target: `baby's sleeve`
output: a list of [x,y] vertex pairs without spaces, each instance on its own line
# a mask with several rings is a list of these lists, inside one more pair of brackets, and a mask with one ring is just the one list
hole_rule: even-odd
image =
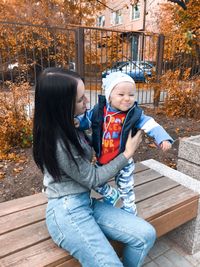
[[152,117],[142,114],[141,117],[136,126],[137,129],[140,129],[144,131],[149,137],[153,138],[157,145],[159,145],[164,141],[168,141],[171,143],[175,142],[174,141],[173,138],[169,135],[163,127],[155,121]]
[[82,131],[85,130],[89,130],[87,129],[91,128],[92,121],[91,120],[93,112],[93,109],[89,109],[91,110],[86,110],[86,112],[82,115],[77,116],[75,117],[78,121],[79,122],[79,126],[78,129]]

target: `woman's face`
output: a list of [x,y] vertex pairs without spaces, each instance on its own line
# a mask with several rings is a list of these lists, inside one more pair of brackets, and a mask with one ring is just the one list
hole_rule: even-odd
[[75,116],[83,114],[86,110],[87,109],[86,104],[89,102],[86,96],[85,95],[85,88],[84,84],[82,80],[78,80],[77,91],[76,101],[75,108],[75,114],[74,114]]

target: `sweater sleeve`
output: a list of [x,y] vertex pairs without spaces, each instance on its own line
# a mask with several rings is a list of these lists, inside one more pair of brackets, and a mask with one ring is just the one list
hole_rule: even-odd
[[89,160],[79,155],[75,155],[75,159],[77,163],[77,166],[75,163],[70,157],[67,153],[65,153],[61,147],[61,145],[58,149],[58,151],[57,155],[59,164],[64,174],[65,175],[66,175],[73,180],[85,187],[89,189],[91,189],[103,184],[116,175],[118,172],[120,170],[128,164],[128,161],[123,154],[118,155],[116,158],[107,164],[100,166],[97,167],[92,164]]
[[152,138],[153,138],[157,145],[159,145],[164,141],[168,141],[171,143],[175,142],[174,141],[171,136],[167,133],[163,127],[155,121],[152,117],[142,114],[142,115],[139,121],[136,126],[136,128],[143,130],[144,130],[145,133]]

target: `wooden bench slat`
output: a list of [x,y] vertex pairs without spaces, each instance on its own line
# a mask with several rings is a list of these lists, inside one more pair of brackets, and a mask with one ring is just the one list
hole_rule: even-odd
[[159,173],[151,169],[147,169],[149,170],[145,170],[141,172],[135,174],[135,187],[145,183],[149,182],[153,180],[155,180],[163,176]]
[[135,163],[135,168],[134,173],[136,173],[149,169],[149,167],[139,162]]
[[163,215],[150,221],[151,224],[156,228],[157,236],[158,237],[159,237],[172,230],[196,217],[197,216],[198,200],[193,200],[195,201],[185,204],[187,205],[181,206],[175,210],[170,211],[170,212]]
[[170,190],[154,196],[143,201],[138,203],[137,205],[138,211],[138,215],[147,220],[150,221],[156,218],[161,216],[166,213],[176,209],[180,207],[181,206],[194,201],[198,201],[199,195],[193,191],[183,186],[178,186]]
[[147,183],[141,185],[137,187],[135,187],[136,203],[137,203],[151,197],[163,192],[180,185],[178,183],[166,177],[162,177],[160,178]]
[[60,263],[67,262],[65,261],[73,258],[67,252],[60,248],[50,239],[45,241],[27,248],[22,251],[17,252],[13,254],[0,259],[1,264],[0,266],[7,267],[23,267],[32,266],[36,267],[51,266],[59,266]]
[[4,216],[8,214],[16,212],[20,210],[24,210],[28,208],[33,207],[47,203],[47,198],[45,194],[43,193],[39,193],[37,194],[20,198],[12,200],[6,202],[0,203],[0,216]]
[[[1,263],[3,267],[23,267],[32,266],[43,267],[41,266],[50,267],[55,267],[53,266],[62,267],[81,267],[81,266],[78,261],[73,258],[73,257],[69,255],[69,253],[58,247],[55,244],[51,239],[46,240],[40,243],[13,254],[5,257],[1,259]],[[116,250],[120,254],[124,246],[120,243],[115,241],[111,241],[111,243]]]
[[[66,263],[66,261],[63,263],[55,266],[58,267],[81,267],[80,263],[76,260],[74,258],[67,261]],[[48,267],[55,267],[52,265],[47,265],[49,266],[45,266]]]
[[26,226],[39,221],[44,220],[46,205],[46,204],[31,208],[21,211],[9,214],[10,215],[0,217],[0,235],[4,233],[18,229],[18,228]]
[[[180,186],[178,183],[166,177],[160,177],[160,178],[148,182],[139,186],[135,187],[136,203],[138,203],[144,200],[152,197],[161,193],[169,190],[178,186]],[[121,202],[119,201],[118,201],[116,206],[118,207],[121,206]],[[115,185],[114,181],[112,181],[110,182],[112,186],[116,186]]]
[[[141,168],[141,171],[135,174],[135,187],[140,186],[138,185],[144,184],[153,180],[155,180],[159,178],[164,177],[162,175],[155,171],[151,169],[145,169]],[[92,197],[101,199],[103,197],[97,193],[98,192],[92,191],[91,197],[92,195]],[[116,185],[114,179],[111,179],[109,182],[110,185],[116,188]]]
[[16,252],[22,249],[38,243],[45,240],[49,238],[49,233],[48,233],[46,225],[44,221],[40,221],[42,222],[35,223],[31,225],[16,230],[5,234],[0,236],[0,258],[10,254],[14,252]]

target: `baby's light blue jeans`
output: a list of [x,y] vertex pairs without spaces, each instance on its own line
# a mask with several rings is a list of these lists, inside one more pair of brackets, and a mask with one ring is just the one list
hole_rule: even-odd
[[[46,222],[49,233],[56,244],[66,250],[77,259],[78,259],[83,267],[135,267],[141,266],[148,252],[153,245],[156,237],[155,229],[146,221],[123,210],[112,206],[95,199],[91,199],[89,193],[81,193],[54,199],[49,199],[46,212]],[[122,263],[107,239],[117,240],[123,242],[124,244],[123,258]]]

